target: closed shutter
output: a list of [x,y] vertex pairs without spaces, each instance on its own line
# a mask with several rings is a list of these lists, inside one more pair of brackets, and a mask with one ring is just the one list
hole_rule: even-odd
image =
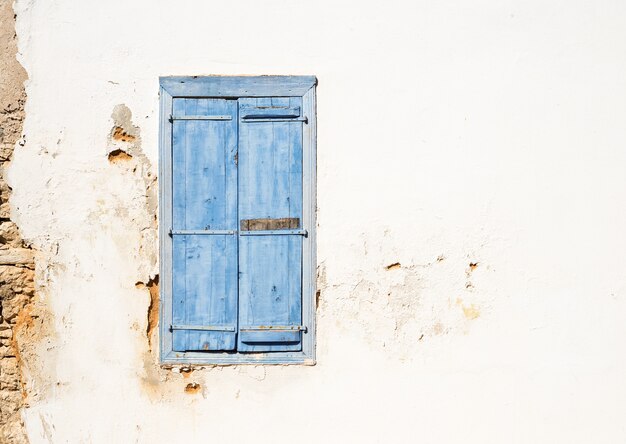
[[302,278],[303,218],[302,133],[301,98],[243,98],[239,100],[180,98],[173,99],[172,132],[173,210],[171,235],[173,239],[173,287],[172,326],[174,351],[214,351],[269,352],[302,350]]
[[315,196],[316,169],[315,148],[316,121],[315,92],[316,79],[312,76],[161,76],[159,199],[161,298],[160,360],[164,363],[227,364],[248,363],[313,363],[315,358]]
[[301,98],[239,98],[239,186],[238,191],[239,231],[239,326],[238,351],[247,352],[284,351],[298,351],[302,349],[302,241],[304,233],[302,229],[302,137]]
[[173,245],[172,315],[173,351],[234,350],[236,345],[237,311],[237,183],[236,153],[237,149],[237,100],[174,98],[172,118],[172,182],[173,190],[172,229],[171,233]]

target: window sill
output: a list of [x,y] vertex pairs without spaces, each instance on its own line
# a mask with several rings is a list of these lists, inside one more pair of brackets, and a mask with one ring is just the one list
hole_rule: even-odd
[[263,365],[299,365],[312,366],[316,365],[316,361],[302,352],[296,353],[258,353],[246,355],[247,354],[230,354],[222,353],[210,354],[199,352],[171,352],[161,356],[160,361],[161,365]]

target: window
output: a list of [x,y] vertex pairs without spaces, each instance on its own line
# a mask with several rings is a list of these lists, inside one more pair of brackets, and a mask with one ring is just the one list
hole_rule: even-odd
[[161,77],[160,82],[161,119],[160,158],[161,343],[161,362],[166,363],[232,364],[243,363],[314,363],[315,225],[315,76],[212,77]]

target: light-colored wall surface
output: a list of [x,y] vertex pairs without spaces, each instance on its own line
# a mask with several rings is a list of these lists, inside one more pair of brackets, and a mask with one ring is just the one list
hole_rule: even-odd
[[[16,0],[19,59],[28,73],[24,147],[17,148],[9,173],[13,219],[37,253],[37,304],[46,314],[33,343],[24,342],[23,374],[29,406],[22,412],[31,443],[328,442],[519,443],[613,443],[626,441],[626,321],[626,52],[626,3],[619,1],[345,1],[250,1],[224,2]],[[197,369],[190,373],[160,368],[147,339],[150,279],[158,272],[154,192],[158,161],[158,75],[313,74],[318,77],[318,363],[315,367],[246,366]],[[125,141],[112,135],[117,125],[133,136]],[[124,149],[131,157],[107,156],[116,149]]]

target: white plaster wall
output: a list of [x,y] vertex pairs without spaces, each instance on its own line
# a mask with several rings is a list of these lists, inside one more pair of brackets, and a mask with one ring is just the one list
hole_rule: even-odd
[[[250,442],[610,443],[626,441],[626,234],[626,4],[622,1],[362,1],[122,1],[16,1],[20,59],[29,74],[25,146],[16,150],[10,173],[13,213],[25,237],[38,249],[40,300],[50,308],[52,328],[25,369],[30,407],[23,412],[31,442],[107,443]],[[134,286],[156,273],[154,232],[145,200],[145,185],[138,174],[106,159],[113,107],[127,104],[141,133],[141,147],[156,175],[158,119],[158,76],[194,74],[313,74],[318,76],[318,255],[321,295],[318,316],[318,364],[314,367],[232,367],[195,370],[189,378],[157,367],[145,334],[149,292]],[[183,388],[192,381],[201,385],[200,394],[186,394]],[[398,261],[401,268],[384,268]]]

